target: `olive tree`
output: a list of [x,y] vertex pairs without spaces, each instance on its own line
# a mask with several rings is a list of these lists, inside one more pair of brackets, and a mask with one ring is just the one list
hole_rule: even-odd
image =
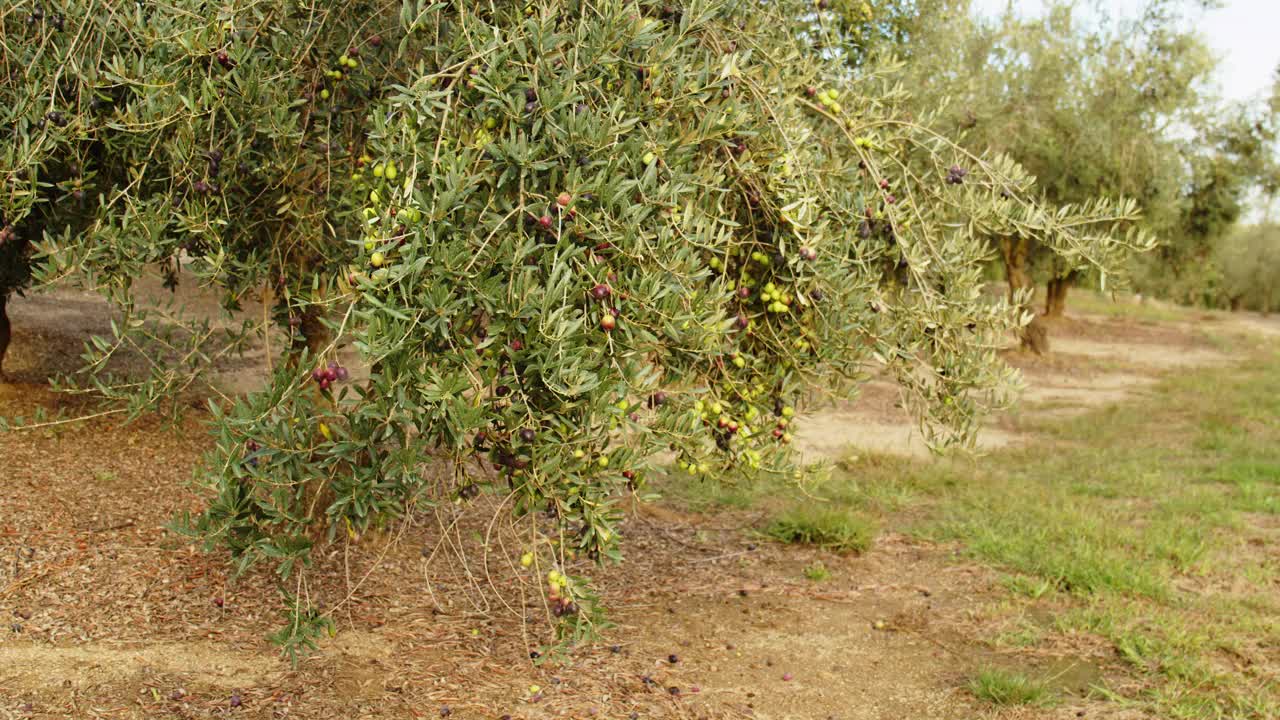
[[[944,107],[942,125],[968,146],[1006,152],[1036,177],[1041,195],[1050,204],[1081,202],[1100,196],[1131,198],[1143,215],[1138,221],[1121,223],[1105,231],[1122,232],[1137,227],[1168,245],[1181,232],[1187,188],[1192,185],[1189,144],[1182,142],[1171,128],[1212,126],[1214,105],[1205,83],[1215,64],[1202,39],[1187,28],[1183,15],[1189,3],[1161,0],[1147,3],[1136,18],[1114,18],[1083,3],[1049,2],[1042,15],[1021,16],[1012,7],[994,19],[974,17],[966,0],[955,0],[953,11],[924,17],[914,35],[920,42],[902,74],[915,90],[920,108]],[[1071,283],[1093,272],[1086,266],[1072,266],[1053,253],[1043,251],[1033,236],[993,236],[1011,293],[1028,292],[1040,281],[1046,286],[1044,316],[1062,315]]]
[[1250,309],[1266,314],[1276,310],[1280,300],[1280,227],[1273,224],[1261,224],[1237,229],[1216,247],[1212,259],[1222,274],[1221,292],[1227,305],[1233,310]]
[[[824,50],[844,36],[805,0],[563,1],[512,3],[269,0],[211,8],[199,0],[133,5],[64,0],[57,24],[30,2],[2,15],[9,71],[22,77],[0,88],[15,142],[0,159],[5,216],[40,228],[30,236],[37,283],[68,277],[108,294],[125,313],[116,338],[94,340],[91,359],[159,336],[131,301],[131,282],[146,266],[187,264],[197,281],[222,289],[228,309],[253,293],[265,297],[296,342],[264,390],[210,405],[215,444],[196,473],[208,496],[207,509],[179,525],[212,548],[227,548],[241,569],[270,562],[292,602],[293,620],[278,639],[291,650],[310,644],[325,615],[296,599],[313,546],[393,520],[422,502],[495,492],[515,514],[551,516],[561,529],[530,545],[527,562],[544,570],[564,632],[577,638],[594,623],[589,587],[569,558],[618,559],[621,500],[640,489],[668,452],[678,472],[707,476],[800,472],[790,451],[793,425],[811,394],[849,395],[870,372],[890,372],[936,445],[970,444],[983,412],[1006,401],[1013,374],[996,356],[1003,335],[1028,320],[1020,308],[980,293],[991,235],[1027,235],[1072,263],[1104,267],[1147,238],[1101,231],[1135,216],[1131,203],[1044,206],[1028,174],[1003,155],[972,155],[910,114],[910,96],[875,72],[857,73]],[[138,413],[209,365],[209,332],[192,332],[178,371],[159,361],[153,379],[123,386],[92,372],[83,381]],[[333,359],[343,342],[357,348],[370,372],[356,383]],[[429,467],[447,469],[446,488],[427,482]]]
[[0,383],[5,379],[3,362],[11,340],[11,326],[7,310],[9,296],[24,287],[30,279],[29,262],[26,256],[27,250],[26,243],[20,240],[15,230],[5,224],[0,230]]

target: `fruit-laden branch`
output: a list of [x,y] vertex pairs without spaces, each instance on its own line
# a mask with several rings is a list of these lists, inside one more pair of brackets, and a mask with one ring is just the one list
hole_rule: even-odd
[[[6,36],[75,56],[73,73],[30,54],[31,83],[1,86],[9,107],[27,107],[62,82],[68,132],[20,127],[36,148],[22,170],[78,178],[86,192],[108,200],[90,205],[93,234],[58,232],[39,245],[42,280],[81,265],[92,282],[127,300],[129,279],[153,263],[189,256],[196,278],[224,289],[230,306],[251,289],[272,285],[281,325],[308,348],[307,367],[277,364],[267,389],[214,405],[216,443],[199,472],[210,502],[185,528],[210,545],[230,549],[241,569],[266,560],[288,579],[304,568],[313,544],[405,514],[425,490],[425,466],[483,460],[490,470],[459,477],[449,493],[463,501],[484,490],[509,494],[516,514],[544,513],[558,525],[532,549],[555,564],[552,592],[567,636],[594,626],[588,585],[569,574],[570,557],[617,559],[621,499],[642,490],[659,457],[673,451],[678,471],[699,475],[803,474],[790,447],[799,404],[813,393],[847,395],[886,365],[938,445],[970,443],[984,411],[1003,403],[1016,377],[994,354],[1002,336],[1024,321],[1019,307],[980,292],[992,237],[1035,236],[1069,260],[1107,267],[1117,247],[1143,242],[1107,234],[1130,207],[1100,203],[1062,211],[1036,205],[1028,176],[1005,158],[976,158],[902,113],[900,97],[870,74],[861,79],[812,44],[831,28],[801,22],[806,1],[698,0],[680,5],[586,0],[555,5],[446,3],[411,18],[388,0],[358,18],[334,5],[300,16],[269,0],[249,13],[210,18],[191,0],[148,7],[136,19],[86,24],[87,46],[5,18]],[[294,650],[314,640],[316,614],[294,601],[295,621],[281,640]],[[371,368],[366,379],[342,381],[333,352],[349,342]],[[47,196],[7,195],[3,211],[20,215],[39,205],[57,220],[63,209]],[[167,366],[148,387],[179,387]],[[129,323],[121,335],[140,337],[148,326]],[[86,155],[85,136],[107,152]],[[143,58],[126,69],[114,57]]]

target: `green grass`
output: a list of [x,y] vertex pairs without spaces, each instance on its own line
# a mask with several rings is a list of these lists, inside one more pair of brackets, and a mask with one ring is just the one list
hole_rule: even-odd
[[[1167,718],[1280,718],[1280,690],[1265,670],[1230,661],[1239,646],[1252,659],[1280,641],[1274,561],[1261,554],[1239,553],[1240,538],[1259,521],[1249,515],[1276,515],[1280,493],[1280,357],[1260,354],[1233,368],[1216,368],[1181,374],[1166,380],[1148,400],[1038,427],[1042,441],[1026,448],[996,454],[980,462],[909,463],[895,477],[879,475],[882,482],[905,482],[919,495],[931,498],[932,513],[914,531],[928,537],[960,541],[971,557],[1019,573],[1011,591],[1037,597],[1043,582],[1073,609],[1056,618],[1060,633],[1089,632],[1106,640],[1131,671],[1147,682],[1132,700]],[[1231,593],[1187,592],[1179,587],[1232,587]],[[858,481],[871,482],[864,467]]]
[[1014,628],[1001,633],[995,639],[996,646],[1017,647],[1033,647],[1040,644],[1045,638],[1045,631],[1031,623],[1023,620]]
[[782,543],[812,545],[838,552],[864,552],[870,548],[875,532],[874,527],[865,517],[831,506],[802,506],[788,510],[774,519],[764,530],[765,535]]
[[1043,597],[1054,590],[1054,582],[1043,578],[1018,575],[1006,577],[1003,585],[1011,592],[1035,600]]
[[967,687],[977,698],[996,705],[1046,705],[1052,701],[1053,696],[1048,683],[1013,671],[997,668],[988,668],[980,671],[971,678]]
[[809,565],[804,568],[803,573],[806,578],[815,582],[821,582],[830,578],[830,572],[822,562],[818,561]]
[[[1280,514],[1280,355],[1236,342],[1230,349],[1239,365],[1173,373],[1138,400],[1071,418],[1027,418],[1022,426],[1036,441],[977,459],[914,460],[863,454],[837,465],[830,479],[801,493],[780,483],[699,491],[701,507],[762,507],[774,514],[765,531],[776,540],[858,550],[868,548],[875,526],[890,526],[924,538],[959,543],[968,558],[1005,571],[1010,601],[1053,610],[1054,618],[1041,634],[1066,638],[1085,632],[1105,642],[1138,683],[1127,683],[1123,701],[1160,717],[1256,720],[1280,717],[1280,591],[1280,564],[1271,551]],[[975,677],[985,693],[1010,684],[997,675]],[[1015,644],[1042,640],[1039,633],[1017,631]]]
[[[1069,298],[1069,313],[1083,313],[1113,317],[1118,317],[1145,322],[1165,322],[1183,320],[1193,317],[1196,311],[1156,302],[1136,303],[1130,293],[1105,294],[1094,291],[1076,289],[1071,292]],[[1043,295],[1036,297],[1036,307],[1043,306]]]

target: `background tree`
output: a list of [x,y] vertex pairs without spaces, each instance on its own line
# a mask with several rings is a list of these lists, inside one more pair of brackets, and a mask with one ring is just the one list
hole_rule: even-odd
[[1222,272],[1222,293],[1228,307],[1233,310],[1246,309],[1269,313],[1276,309],[1280,298],[1280,226],[1273,224],[1262,224],[1239,228],[1230,234],[1214,249],[1213,260]]
[[1234,228],[1246,209],[1247,196],[1257,176],[1252,166],[1264,148],[1251,123],[1235,123],[1226,125],[1201,127],[1195,140],[1183,143],[1181,170],[1186,178],[1175,222],[1161,232],[1162,241],[1154,253],[1133,259],[1135,288],[1143,293],[1191,304],[1213,303],[1214,287],[1220,268],[1210,263],[1216,249]]
[[[1188,170],[1172,127],[1189,120],[1204,103],[1203,85],[1214,64],[1201,38],[1183,28],[1179,2],[1151,2],[1138,18],[1117,20],[1094,14],[1074,3],[1049,3],[1043,16],[1024,18],[1011,9],[991,21],[973,16],[966,3],[959,3],[959,12],[934,19],[915,32],[921,42],[904,72],[922,108],[947,107],[944,122],[971,147],[1008,153],[1037,178],[1042,193],[1050,203],[1072,203],[1099,196],[1132,198],[1142,210],[1141,228],[1163,238],[1178,225]],[[1045,316],[1061,315],[1070,285],[1081,276],[1081,270],[1043,253],[1031,237],[994,237],[1012,296],[1030,291],[1038,279],[1046,284]]]
[[[426,501],[494,492],[531,525],[530,563],[548,570],[553,606],[571,637],[590,630],[595,616],[575,558],[618,558],[620,499],[640,490],[659,453],[673,451],[681,473],[797,473],[788,448],[799,402],[817,391],[851,394],[870,371],[889,370],[935,443],[970,443],[983,412],[1006,401],[1012,371],[995,356],[1000,337],[1026,320],[1017,308],[981,295],[989,236],[1031,237],[1070,264],[1108,266],[1149,239],[1108,231],[1137,217],[1131,203],[1043,206],[1029,176],[1010,159],[968,152],[911,116],[910,97],[873,70],[851,76],[847,62],[824,50],[843,40],[842,29],[807,2],[572,0],[523,4],[272,1],[212,10],[200,0],[131,7],[66,0],[56,17],[30,3],[3,15],[6,54],[23,79],[0,87],[0,100],[23,149],[4,156],[1,212],[18,223],[39,217],[42,233],[32,236],[37,283],[68,277],[108,294],[125,315],[114,341],[94,340],[90,364],[126,345],[161,348],[152,380],[119,385],[96,371],[87,381],[136,412],[186,386],[212,355],[199,328],[180,349],[132,303],[131,280],[156,264],[223,291],[227,309],[258,292],[294,338],[297,363],[277,364],[267,389],[212,406],[216,445],[199,471],[210,505],[181,527],[210,546],[228,548],[241,570],[262,561],[274,565],[294,615],[278,641],[294,651],[312,641],[325,617],[302,600],[311,547],[391,521]],[[355,382],[334,355],[349,342],[369,370]],[[66,183],[82,191],[85,204],[63,202]],[[431,482],[431,467],[449,469],[447,482]]]
[[909,61],[918,52],[930,52],[924,42],[924,31],[940,18],[968,10],[968,0],[816,0],[812,7],[805,9],[805,16],[819,20],[826,25],[825,41],[831,44],[821,49],[838,50],[850,66],[857,68],[879,68],[890,58],[900,61]]

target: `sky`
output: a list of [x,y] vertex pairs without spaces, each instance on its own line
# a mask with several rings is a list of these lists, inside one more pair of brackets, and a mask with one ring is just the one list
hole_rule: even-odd
[[[1264,96],[1270,90],[1274,71],[1280,63],[1280,0],[1225,0],[1221,9],[1206,11],[1192,11],[1192,17],[1199,17],[1197,25],[1221,60],[1216,79],[1223,97],[1230,100],[1247,100]],[[1103,4],[1105,11],[1127,17],[1133,17],[1145,3],[1141,0],[1106,0]],[[974,6],[981,13],[994,14],[1004,10],[1010,0],[974,0]],[[1041,0],[1012,0],[1012,4],[1018,11],[1029,15],[1037,13],[1042,7]]]

